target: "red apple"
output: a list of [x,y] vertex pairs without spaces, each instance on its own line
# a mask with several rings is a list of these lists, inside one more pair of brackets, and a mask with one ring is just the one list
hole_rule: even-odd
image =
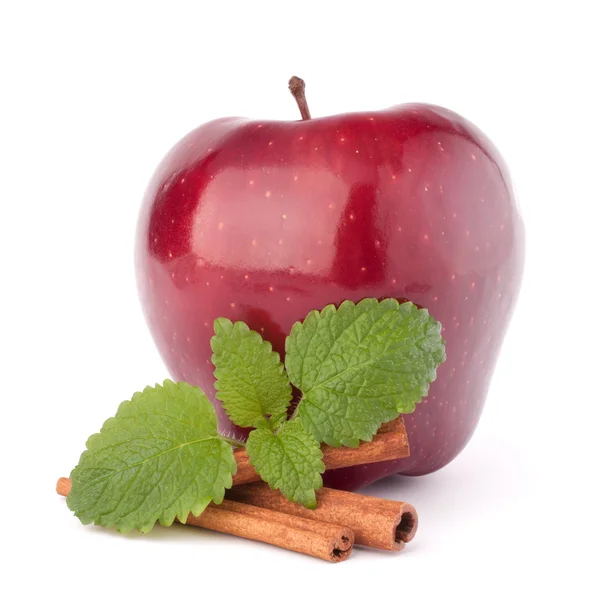
[[[183,138],[165,157],[150,182],[140,213],[136,249],[137,278],[142,305],[154,339],[173,377],[200,386],[214,402],[210,341],[214,319],[221,316],[244,321],[263,335],[283,357],[285,337],[293,325],[310,311],[348,299],[357,302],[366,297],[408,299],[429,310],[442,324],[448,354],[427,397],[406,420],[412,454],[408,459],[329,472],[326,484],[351,490],[394,472],[413,476],[433,472],[451,461],[463,448],[475,429],[520,285],[524,254],[523,227],[505,164],[490,141],[472,124],[449,110],[430,105],[410,104],[384,110],[311,119],[301,99],[304,121],[259,121],[228,117],[202,125]],[[215,402],[222,431],[233,434],[244,433],[231,425],[219,402]]]

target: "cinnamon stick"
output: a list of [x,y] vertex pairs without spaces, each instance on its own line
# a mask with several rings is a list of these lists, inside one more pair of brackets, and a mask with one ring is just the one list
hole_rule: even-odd
[[[221,505],[210,504],[199,517],[189,514],[186,524],[263,542],[319,558],[331,562],[341,562],[350,556],[354,541],[354,534],[349,527],[309,520],[304,518],[226,499]],[[67,478],[59,478],[56,487],[57,494],[68,496],[71,488],[71,481]]]
[[346,525],[355,532],[355,544],[399,552],[414,536],[418,525],[418,517],[415,508],[408,503],[393,501],[326,488],[316,491],[317,501],[317,508],[312,510],[287,500],[278,490],[272,490],[265,482],[237,486],[226,493],[228,499],[320,522]]
[[[410,453],[407,434],[402,417],[398,418],[382,426],[371,442],[362,442],[357,448],[342,447],[336,448],[323,444],[321,448],[323,453],[323,461],[327,470],[354,466],[408,457]],[[237,472],[233,478],[233,486],[262,480],[251,465],[245,449],[241,448],[234,452],[237,465]]]

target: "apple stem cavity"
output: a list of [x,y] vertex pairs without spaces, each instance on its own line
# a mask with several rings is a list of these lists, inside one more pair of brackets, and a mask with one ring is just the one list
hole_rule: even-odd
[[289,81],[288,86],[291,93],[295,99],[301,114],[303,120],[310,120],[311,117],[305,94],[305,84],[304,80],[296,76],[292,76]]

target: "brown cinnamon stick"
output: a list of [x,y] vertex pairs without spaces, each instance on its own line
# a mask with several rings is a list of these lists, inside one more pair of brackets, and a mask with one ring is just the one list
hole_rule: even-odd
[[[321,448],[323,453],[323,461],[327,470],[347,467],[403,458],[408,457],[410,453],[407,434],[403,420],[400,417],[382,426],[371,442],[363,442],[356,448],[341,447],[336,448],[323,444]],[[262,480],[251,465],[245,449],[238,449],[234,453],[237,464],[237,472],[233,478],[233,486]]]
[[237,486],[226,493],[228,499],[316,521],[346,525],[355,532],[355,544],[399,552],[414,536],[418,525],[418,517],[415,508],[408,503],[393,501],[326,488],[317,491],[317,508],[312,510],[287,500],[278,490],[272,490],[265,482]]
[[[221,505],[210,504],[199,517],[189,514],[186,524],[263,542],[319,558],[331,562],[341,562],[349,557],[354,543],[354,533],[349,527],[309,520],[304,518],[226,499]],[[67,497],[71,488],[71,481],[67,478],[59,478],[56,487],[57,493]]]

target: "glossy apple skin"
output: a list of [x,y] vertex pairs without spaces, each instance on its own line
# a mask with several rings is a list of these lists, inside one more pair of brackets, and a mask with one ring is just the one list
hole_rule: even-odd
[[[313,309],[367,297],[408,299],[429,310],[442,324],[448,353],[428,396],[406,420],[412,454],[408,459],[328,472],[324,481],[331,486],[354,489],[394,472],[415,476],[435,471],[450,462],[466,444],[476,427],[521,281],[524,256],[523,226],[505,165],[491,142],[474,125],[452,112],[434,105],[410,104],[381,111],[347,114],[305,121],[281,122],[228,118],[206,123],[182,139],[167,155],[152,178],[141,208],[136,241],[136,270],[141,303],[153,336],[172,377],[200,386],[214,400],[210,342],[215,317],[242,320],[265,337],[282,356],[290,327]],[[224,433],[241,435],[244,431],[233,428],[218,402],[214,403]]]

